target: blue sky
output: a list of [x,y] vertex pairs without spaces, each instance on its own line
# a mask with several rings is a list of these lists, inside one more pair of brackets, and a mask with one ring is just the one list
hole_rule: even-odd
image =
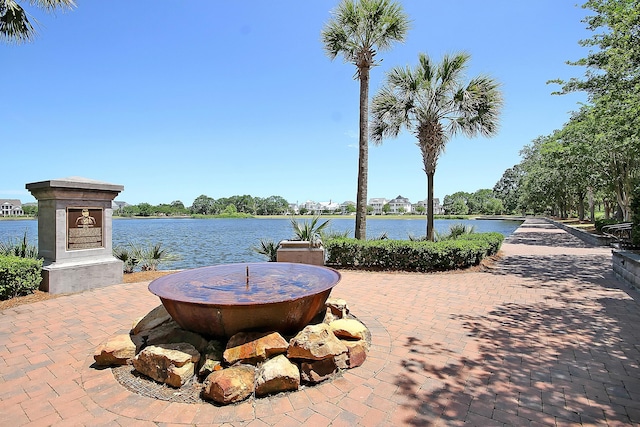
[[[0,63],[3,81],[0,102],[0,198],[16,198],[28,203],[35,200],[25,189],[26,183],[72,176],[79,176],[125,186],[118,201],[158,204],[180,200],[188,207],[201,193],[214,198],[243,194],[261,197],[279,195],[291,202],[356,200],[359,82],[353,79],[355,67],[339,58],[331,61],[323,51],[320,34],[338,0],[204,1],[112,0],[108,2],[79,0],[74,11],[49,15],[22,3],[40,23],[38,39],[28,45],[0,45]],[[385,72],[395,66],[415,65],[420,51],[439,61],[443,54],[464,50],[472,55],[468,77],[487,73],[501,82],[505,100],[500,131],[494,138],[452,139],[440,159],[435,178],[435,197],[493,187],[506,169],[520,162],[519,151],[526,144],[561,127],[586,96],[579,94],[552,96],[558,86],[545,84],[550,79],[583,76],[584,69],[564,64],[588,54],[577,42],[592,35],[580,20],[588,13],[572,0],[457,0],[443,1],[407,0],[401,3],[413,22],[405,43],[377,56],[384,61],[371,71],[371,97],[383,85]],[[426,199],[426,178],[414,135],[406,133],[369,150],[368,198],[406,196],[413,202]]]

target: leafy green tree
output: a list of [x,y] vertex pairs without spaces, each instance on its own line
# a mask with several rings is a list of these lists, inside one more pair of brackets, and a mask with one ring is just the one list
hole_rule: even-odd
[[183,214],[187,213],[187,210],[182,201],[178,200],[175,200],[170,203],[171,208],[171,212],[174,214]]
[[260,198],[258,197],[254,198],[254,202],[257,215],[280,215],[286,213],[289,209],[289,204],[287,200],[280,196],[270,196],[266,198]]
[[469,213],[469,208],[467,204],[467,201],[471,194],[464,192],[457,192],[451,195],[446,195],[443,200],[443,207],[445,214],[450,215],[465,215]]
[[[640,90],[640,3],[636,0],[588,0],[582,7],[596,13],[584,19],[588,29],[594,32],[592,37],[579,42],[590,50],[586,57],[568,64],[586,67],[584,78],[573,78],[568,81],[557,80],[551,81],[562,85],[561,94],[577,91],[586,91],[593,106],[587,107],[589,114],[581,116],[579,126],[583,128],[584,122],[592,123],[593,146],[608,154],[608,158],[600,156],[596,153],[590,160],[600,161],[606,180],[613,191],[623,219],[629,220],[632,188],[639,179],[640,159]],[[592,194],[599,194],[596,187],[587,190]],[[576,127],[576,120],[569,127]],[[584,144],[580,149],[585,150]]]
[[502,200],[498,199],[499,198],[491,197],[485,204],[483,213],[489,215],[499,215],[505,212],[504,205],[503,206]]
[[586,57],[575,61],[567,61],[571,65],[587,67],[584,78],[573,78],[568,81],[557,80],[551,81],[562,85],[562,94],[577,91],[585,91],[595,97],[600,96],[636,93],[640,83],[640,7],[638,0],[588,0],[583,4],[583,8],[591,10],[596,13],[584,19],[588,29],[595,33],[591,38],[579,41],[581,45],[590,48],[589,53]]
[[521,165],[516,163],[512,168],[508,168],[493,188],[493,194],[502,201],[504,208],[507,213],[513,213],[518,209],[521,190],[520,188],[523,172]]
[[194,201],[190,209],[193,214],[198,214],[205,215],[212,214],[215,201],[214,199],[205,195],[199,195]]
[[138,215],[143,216],[150,216],[155,214],[156,213],[154,208],[151,204],[147,203],[141,203],[137,205],[138,207]]
[[[0,40],[9,43],[14,43],[18,44],[31,41],[36,37],[37,33],[28,13],[14,0],[0,0]],[[76,3],[72,0],[29,0],[30,5],[35,6],[49,12],[74,8]],[[36,24],[38,22],[33,20]]]
[[382,212],[385,214],[387,214],[391,211],[391,207],[389,203],[385,203],[382,208]]
[[236,211],[241,213],[254,214],[256,213],[256,204],[254,198],[250,195],[236,195],[229,198],[228,203],[232,204],[236,207]]
[[225,207],[224,211],[222,213],[223,215],[227,215],[232,216],[237,213],[238,213],[236,206],[233,204],[229,204],[229,205]]
[[489,200],[493,198],[493,191],[490,189],[481,189],[471,194],[470,194],[467,200],[467,205],[469,208],[469,213],[474,214],[486,214],[486,206]]
[[499,114],[503,103],[501,93],[495,80],[486,76],[478,76],[464,83],[464,72],[471,56],[465,54],[445,55],[440,64],[434,64],[427,54],[421,53],[419,57],[419,63],[414,69],[397,67],[387,74],[386,83],[372,101],[372,139],[375,144],[381,144],[384,137],[397,137],[402,128],[406,128],[416,135],[423,159],[424,169],[427,176],[427,240],[434,241],[433,183],[438,159],[450,138],[460,133],[470,137],[477,135],[492,136],[497,130]]
[[37,217],[38,215],[38,207],[37,203],[32,205],[22,205],[22,209],[25,215],[30,216]]
[[400,5],[388,0],[343,0],[332,13],[333,17],[323,29],[321,35],[326,53],[332,60],[341,54],[345,61],[354,64],[357,68],[356,77],[360,82],[359,152],[358,179],[356,205],[355,238],[365,240],[366,236],[368,159],[369,76],[371,67],[377,64],[375,57],[378,51],[388,50],[396,42],[403,42],[409,27],[409,20]]

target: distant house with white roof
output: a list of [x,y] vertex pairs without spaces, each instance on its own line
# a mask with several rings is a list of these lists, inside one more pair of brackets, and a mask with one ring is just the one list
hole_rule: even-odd
[[384,205],[388,203],[388,200],[385,198],[371,198],[367,204],[373,208],[373,214],[375,215],[379,215],[383,214],[383,209]]
[[[442,206],[440,204],[439,198],[433,198],[434,215],[439,215],[444,214],[444,210]],[[420,206],[424,208],[426,214],[426,209],[428,205],[428,201],[426,199],[421,201],[420,201],[415,204],[413,210],[416,211],[415,206]]]
[[22,207],[21,201],[17,199],[0,199],[0,216],[6,217],[9,216],[20,216],[24,215]]
[[342,214],[346,214],[349,213],[350,208],[348,207],[352,206],[354,208],[350,209],[355,213],[356,203],[352,201],[346,201],[341,204],[340,205],[340,209]]
[[411,213],[412,211],[412,205],[408,198],[399,195],[393,199],[388,202],[390,207],[390,213],[394,214]]

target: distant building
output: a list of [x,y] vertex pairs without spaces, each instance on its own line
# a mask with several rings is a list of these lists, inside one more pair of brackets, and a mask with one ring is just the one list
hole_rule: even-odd
[[116,212],[120,212],[121,210],[130,205],[126,202],[122,201],[114,201],[116,200],[112,201],[112,210]]
[[385,198],[370,198],[368,204],[370,206],[372,206],[374,215],[379,215],[383,214],[383,209],[384,205],[388,203],[388,200]]
[[408,198],[399,195],[393,199],[388,202],[390,207],[390,213],[394,214],[411,213],[412,211],[412,205]]
[[22,207],[21,201],[16,199],[0,199],[0,216],[6,217],[9,216],[20,216],[24,215]]
[[[439,198],[434,198],[433,202],[434,214],[435,215],[439,215],[444,214],[444,210],[442,206],[440,204]],[[415,207],[417,206],[421,206],[425,208],[425,212],[426,214],[426,209],[428,205],[428,202],[425,198],[425,200],[417,202],[413,207],[413,211],[416,211]]]
[[327,213],[332,214],[337,212],[335,211],[340,211],[340,204],[337,203],[330,200],[329,202],[320,202],[319,204],[320,212],[318,213]]
[[288,211],[285,213],[288,215],[298,215],[299,213],[299,207],[297,203],[290,203],[288,207]]
[[349,212],[349,207],[351,206],[353,207],[352,211],[355,212],[356,204],[355,202],[351,201],[345,201],[340,205],[340,209],[342,214],[348,214]]
[[305,213],[310,214],[319,214],[321,211],[320,204],[314,201],[308,200],[307,201],[303,203],[300,207],[300,211],[304,210]]

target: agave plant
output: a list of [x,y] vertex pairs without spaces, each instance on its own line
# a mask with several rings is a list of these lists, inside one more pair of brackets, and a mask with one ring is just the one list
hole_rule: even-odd
[[113,254],[115,258],[123,262],[123,273],[133,273],[136,266],[140,261],[134,257],[133,252],[125,247],[116,246],[118,247],[113,248]]
[[377,236],[374,236],[373,238],[367,239],[370,240],[377,241],[384,240],[388,240],[388,233],[385,231],[383,232]]
[[426,235],[424,236],[416,236],[410,233],[408,236],[409,241],[419,242],[422,241],[426,241],[428,240]]
[[266,256],[269,262],[277,262],[277,251],[280,245],[271,240],[264,239],[260,239],[260,244],[251,248],[259,254]]
[[143,271],[156,271],[160,262],[165,261],[173,257],[169,254],[167,250],[163,248],[161,243],[155,243],[155,244],[148,246],[140,251],[140,259],[142,260],[141,269]]
[[310,247],[320,247],[322,244],[322,233],[329,224],[331,220],[327,220],[320,224],[318,224],[320,220],[319,216],[314,216],[311,221],[298,222],[295,218],[291,217],[291,222],[295,236],[298,240],[310,242]]
[[29,244],[27,237],[27,233],[26,230],[21,240],[17,239],[15,241],[11,240],[4,242],[0,242],[0,255],[9,256],[15,256],[23,258],[29,258],[38,259],[38,247],[35,245]]
[[475,228],[476,227],[460,223],[457,223],[450,226],[448,233],[443,235],[437,234],[437,240],[454,240],[462,236],[462,235],[471,234],[475,233]]
[[124,262],[124,272],[133,272],[135,266],[139,264],[142,271],[156,271],[160,263],[164,261],[174,260],[176,257],[163,248],[161,243],[151,244],[145,247],[139,245],[135,243],[129,243],[127,248],[117,247],[113,252],[115,257]]

